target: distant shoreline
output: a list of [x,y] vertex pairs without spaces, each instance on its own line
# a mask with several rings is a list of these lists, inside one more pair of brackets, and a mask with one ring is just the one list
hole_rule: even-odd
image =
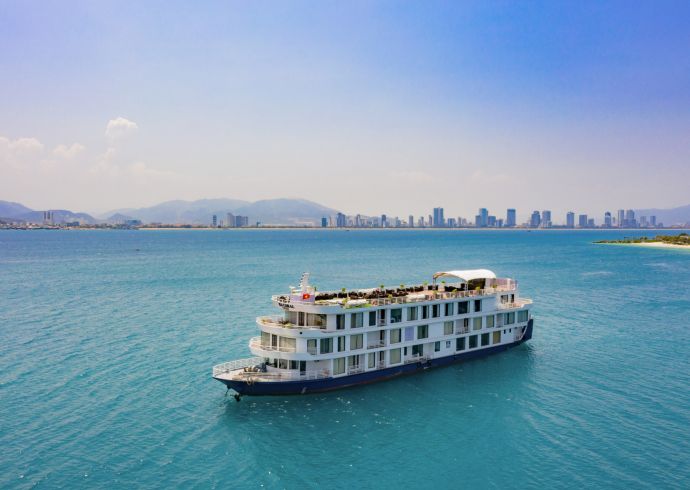
[[621,242],[617,243],[600,243],[598,244],[607,245],[630,246],[638,246],[649,248],[654,248],[677,249],[690,250],[690,245],[683,245],[666,243],[659,241],[657,242],[625,243]]

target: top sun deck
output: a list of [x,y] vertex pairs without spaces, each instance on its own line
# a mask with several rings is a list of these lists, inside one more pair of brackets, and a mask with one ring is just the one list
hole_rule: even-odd
[[[438,272],[434,274],[432,284],[425,283],[409,286],[402,284],[396,288],[386,288],[382,285],[377,288],[347,290],[344,288],[340,291],[318,291],[308,283],[309,277],[308,273],[303,274],[300,286],[291,288],[290,294],[272,296],[273,301],[279,306],[284,308],[296,304],[326,307],[361,308],[393,304],[412,303],[437,300],[489,295],[499,292],[513,291],[517,290],[517,281],[509,278],[497,278],[492,271],[484,269],[477,270]],[[455,282],[448,283],[444,280],[437,284],[437,278],[455,278]]]

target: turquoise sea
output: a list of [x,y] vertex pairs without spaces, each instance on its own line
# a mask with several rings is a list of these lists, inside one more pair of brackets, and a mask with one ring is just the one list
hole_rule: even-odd
[[[592,244],[592,240],[634,234],[614,231],[461,231],[213,230],[207,231],[0,231],[0,487],[7,488],[574,488],[687,488],[690,484],[690,252]],[[322,395],[281,398],[246,398],[237,404],[210,375],[213,364],[250,355],[246,343],[257,332],[254,317],[274,312],[269,296],[297,283],[306,269],[319,289],[407,284],[426,279],[439,270],[482,267],[519,279],[522,295],[534,299],[535,332],[531,342],[499,355],[391,381]]]

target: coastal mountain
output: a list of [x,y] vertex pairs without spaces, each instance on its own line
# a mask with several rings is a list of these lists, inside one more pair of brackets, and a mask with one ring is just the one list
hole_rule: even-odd
[[250,223],[260,222],[267,225],[285,225],[318,224],[323,216],[334,215],[337,211],[314,202],[301,199],[274,199],[251,202],[233,199],[203,199],[195,201],[189,201],[177,200],[164,202],[154,206],[136,209],[131,208],[115,210],[102,216],[108,221],[112,221],[115,215],[123,215],[140,220],[145,223],[186,224],[209,224],[214,214],[220,220],[226,221],[227,212],[236,215],[247,216]]
[[[43,223],[43,210],[39,211],[33,210],[19,203],[4,201],[0,201],[0,218],[18,221],[23,221],[35,223]],[[80,212],[73,212],[69,210],[59,209],[51,209],[53,216],[53,222],[58,223],[73,222],[77,221],[84,224],[97,224],[99,221],[89,214]]]
[[644,216],[656,216],[657,223],[662,223],[666,226],[681,225],[690,223],[690,205],[689,205],[667,209],[636,209],[635,212],[637,217]]

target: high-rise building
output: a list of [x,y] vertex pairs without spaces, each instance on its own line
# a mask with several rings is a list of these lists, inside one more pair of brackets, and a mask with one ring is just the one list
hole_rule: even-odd
[[645,216],[640,216],[639,225],[641,227],[647,227],[648,223],[647,222],[647,217]]
[[489,215],[487,219],[487,226],[490,227],[495,227],[496,225],[496,217],[492,215]]
[[447,227],[449,228],[453,228],[457,227],[457,222],[455,218],[449,218],[447,221]]
[[235,216],[231,213],[228,212],[226,216],[226,227],[235,227]]
[[588,216],[585,214],[580,214],[578,217],[578,226],[581,228],[586,228],[588,225]]
[[612,217],[611,213],[607,211],[604,216],[604,226],[608,228],[612,227]]
[[589,218],[587,221],[587,227],[590,228],[594,228],[595,226],[595,222],[594,218]]
[[516,226],[516,209],[512,208],[507,209],[507,210],[505,226],[508,227],[512,227]]
[[423,216],[420,216],[418,220],[418,225],[420,228],[424,228],[425,226],[425,221]]
[[433,226],[438,228],[439,227],[445,227],[444,210],[442,207],[437,207],[433,209]]
[[634,210],[630,209],[627,209],[625,213],[625,220],[626,226],[632,228],[636,228],[637,226],[637,222],[636,222]]
[[574,228],[575,226],[575,213],[571,211],[569,211],[566,215],[566,227],[569,228]]
[[504,227],[504,220],[502,218],[499,218],[498,220],[497,218],[496,225],[499,229],[500,228]]
[[347,221],[346,216],[342,213],[338,212],[336,216],[336,227],[340,228],[345,227],[346,227],[347,223]]
[[386,227],[388,226],[387,217],[385,214],[382,214],[381,217],[381,227]]
[[479,208],[478,213],[475,220],[475,225],[478,227],[487,227],[488,225],[488,209],[486,208]]
[[650,226],[655,227],[657,226],[656,220],[656,216],[655,215],[651,215],[649,221],[650,222]]
[[539,211],[534,210],[532,214],[530,220],[530,227],[535,228],[539,227],[541,222],[541,217]]
[[414,227],[414,217],[413,215],[409,215],[408,220],[408,227],[410,227],[410,228]]
[[212,217],[212,227],[215,228],[217,227],[217,216],[214,214]]
[[321,227],[324,228],[328,227],[328,218],[326,217],[322,217],[321,220]]
[[551,211],[549,210],[543,210],[541,214],[541,227],[546,228],[552,227],[551,226],[552,222],[551,221]]
[[625,222],[625,212],[622,208],[617,211],[617,225],[620,229],[621,228],[625,227],[626,223]]

